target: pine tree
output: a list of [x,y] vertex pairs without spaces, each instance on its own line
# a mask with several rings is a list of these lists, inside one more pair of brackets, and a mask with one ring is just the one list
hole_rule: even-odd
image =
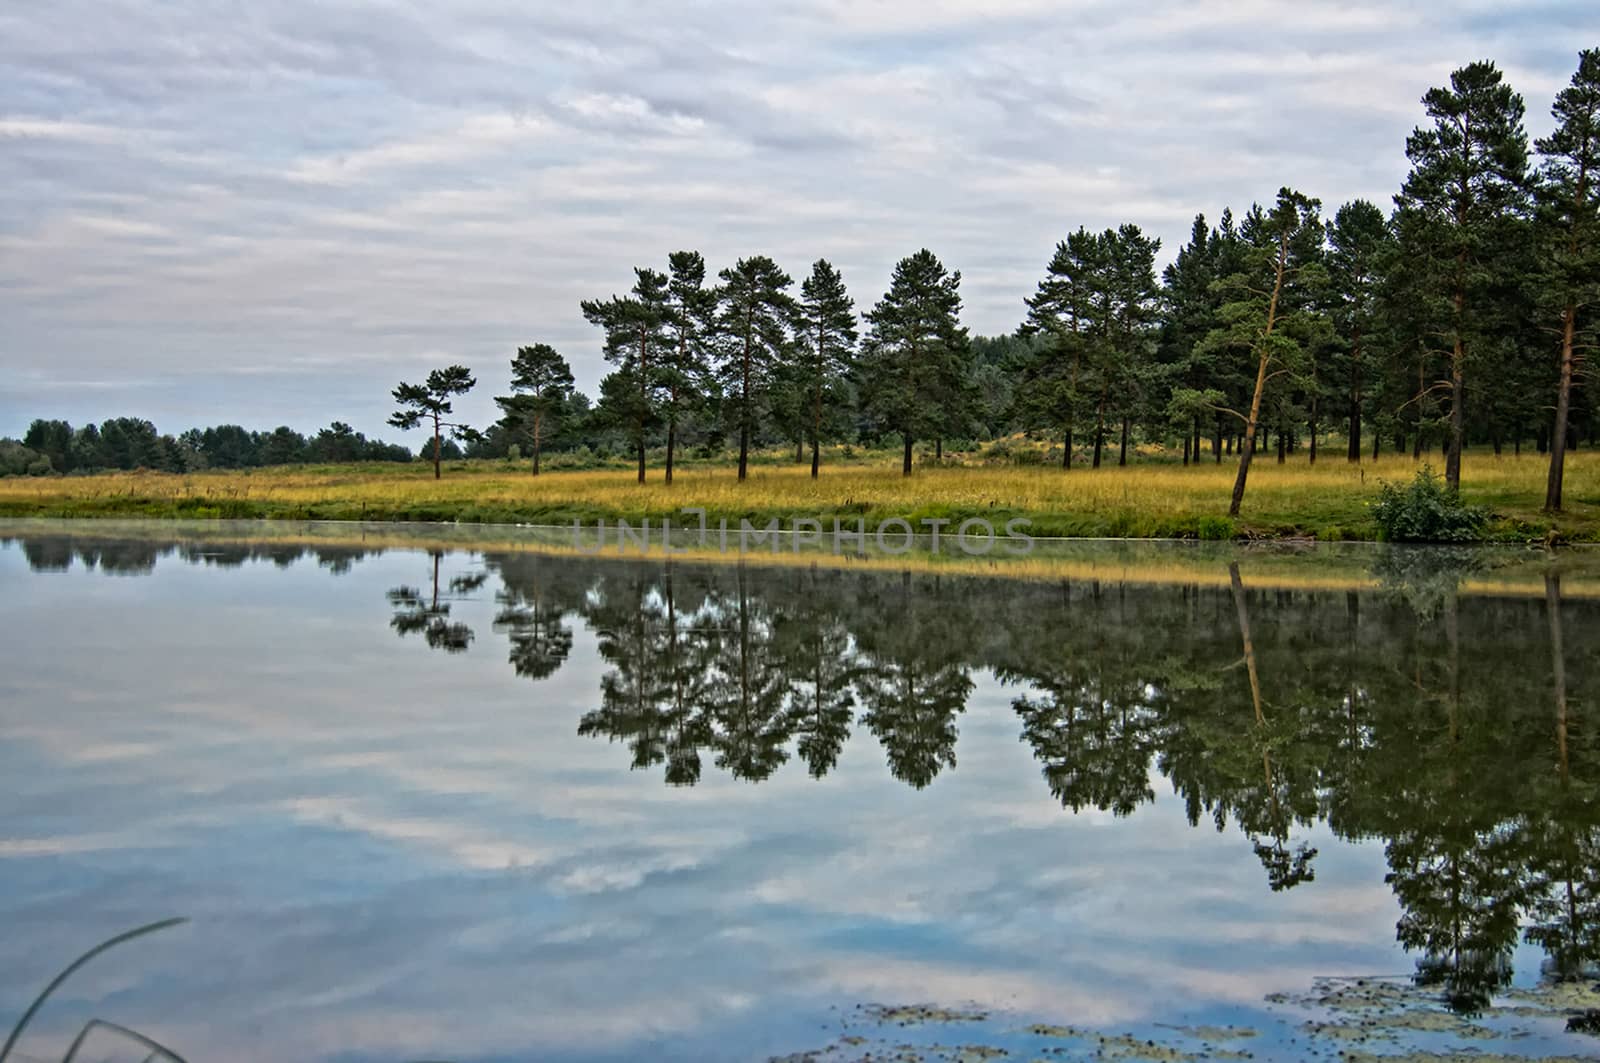
[[431,371],[424,384],[399,384],[392,393],[395,401],[401,408],[388,418],[388,423],[403,430],[413,429],[426,420],[432,421],[433,440],[432,455],[436,480],[441,477],[441,434],[443,429],[450,429],[453,436],[471,439],[477,434],[467,424],[443,420],[452,414],[451,396],[465,393],[475,386],[476,381],[466,366],[454,365],[445,369]]
[[[1201,346],[1206,352],[1248,351],[1255,371],[1248,412],[1224,408],[1244,424],[1244,439],[1228,515],[1238,517],[1258,436],[1268,384],[1279,377],[1289,377],[1274,390],[1280,394],[1305,373],[1308,347],[1315,341],[1321,318],[1310,309],[1311,299],[1324,273],[1320,262],[1324,228],[1318,215],[1319,201],[1284,187],[1270,213],[1254,207],[1240,230],[1247,250],[1244,270],[1218,283],[1229,299],[1220,310],[1221,327],[1210,333]],[[1209,397],[1214,402],[1222,397],[1213,389]]]
[[1063,442],[1062,469],[1070,469],[1074,442],[1074,428],[1082,416],[1085,400],[1083,389],[1091,300],[1090,278],[1098,249],[1095,237],[1082,227],[1057,244],[1043,279],[1032,296],[1026,298],[1027,315],[1019,334],[1040,338],[1034,354],[1022,367],[1023,383],[1015,399],[1017,416],[1030,428],[1051,430],[1059,434]]
[[1466,430],[1466,385],[1470,358],[1488,357],[1489,319],[1488,293],[1503,265],[1506,223],[1523,208],[1528,152],[1522,98],[1502,81],[1502,75],[1492,62],[1475,62],[1452,73],[1450,86],[1431,89],[1422,99],[1432,125],[1417,128],[1407,140],[1406,153],[1413,166],[1396,201],[1401,207],[1415,211],[1421,221],[1422,261],[1411,264],[1427,273],[1433,297],[1446,300],[1449,368],[1450,429],[1445,478],[1451,489],[1459,489],[1461,456]]
[[854,306],[839,271],[824,259],[819,259],[802,285],[794,364],[795,375],[804,393],[811,448],[811,477],[818,478],[820,462],[820,440],[823,433],[825,403],[834,401],[841,395],[852,364],[857,336]]
[[[585,318],[605,331],[604,357],[619,368],[608,392],[610,414],[627,427],[637,454],[637,481],[645,482],[646,448],[649,432],[659,418],[662,350],[667,346],[666,327],[668,319],[668,279],[653,269],[635,268],[636,282],[629,296],[580,303]],[[633,392],[626,395],[624,386]]]
[[1365,200],[1356,200],[1340,206],[1328,231],[1329,251],[1330,305],[1334,326],[1342,346],[1347,406],[1347,460],[1358,464],[1362,458],[1362,421],[1377,325],[1378,291],[1382,276],[1380,270],[1392,240],[1386,219],[1377,206]]
[[1536,145],[1542,159],[1536,192],[1539,251],[1542,265],[1538,297],[1547,315],[1559,319],[1560,349],[1559,375],[1545,504],[1548,512],[1562,509],[1564,468],[1572,394],[1575,380],[1582,376],[1583,349],[1592,343],[1600,297],[1600,48],[1583,51],[1569,86],[1559,93],[1552,109],[1558,128]]
[[568,362],[551,345],[540,343],[530,346],[520,347],[511,362],[512,376],[510,396],[497,396],[495,400],[504,413],[501,424],[509,432],[526,436],[532,443],[532,474],[539,475],[543,440],[550,425],[568,406],[574,389],[574,381]]
[[1114,230],[1107,230],[1101,238],[1106,269],[1105,283],[1107,290],[1105,331],[1107,339],[1103,374],[1110,386],[1108,397],[1121,422],[1118,465],[1127,465],[1131,416],[1155,379],[1154,358],[1159,290],[1153,265],[1161,242],[1145,236],[1137,225],[1125,224]]
[[774,372],[789,341],[788,324],[795,316],[795,303],[787,291],[793,280],[766,255],[740,259],[733,267],[721,270],[720,307],[718,318],[718,375],[724,391],[734,406],[739,432],[738,480],[747,479],[750,441],[772,382]]
[[896,264],[888,291],[866,316],[869,330],[864,342],[860,367],[861,383],[866,409],[882,427],[903,437],[903,475],[911,474],[914,439],[938,432],[944,425],[941,402],[957,388],[966,365],[969,345],[967,330],[960,325],[960,271],[949,272],[932,252],[924,248]]
[[1224,209],[1216,227],[1208,230],[1203,215],[1197,216],[1192,227],[1190,241],[1164,270],[1162,298],[1164,317],[1157,346],[1157,370],[1167,389],[1165,411],[1167,422],[1183,431],[1183,462],[1200,461],[1201,419],[1212,420],[1214,461],[1221,462],[1226,434],[1230,452],[1235,430],[1225,422],[1225,410],[1243,407],[1248,381],[1240,359],[1203,341],[1222,324],[1221,315],[1227,289],[1218,282],[1243,270],[1244,250],[1231,210]]
[[709,383],[711,346],[715,330],[717,291],[705,287],[706,268],[703,257],[696,251],[678,251],[670,255],[665,317],[668,341],[659,360],[663,415],[667,426],[665,482],[670,484],[673,478],[674,456],[680,424],[701,406]]

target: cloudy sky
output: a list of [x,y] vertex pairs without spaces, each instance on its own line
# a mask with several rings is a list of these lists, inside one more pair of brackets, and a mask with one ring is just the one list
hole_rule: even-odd
[[747,253],[770,253],[798,276],[820,255],[839,264],[861,305],[877,298],[895,258],[926,245],[963,272],[968,324],[978,333],[1009,331],[1054,242],[1071,228],[1133,221],[1160,236],[1170,257],[1196,211],[1245,206],[1288,182],[1332,204],[1361,195],[1385,204],[1404,173],[1403,137],[1420,119],[1419,95],[1465,61],[1494,57],[1528,100],[1530,132],[1547,129],[1549,101],[1600,34],[1589,0],[1520,3],[1102,2],[907,0],[671,4],[334,3],[290,0],[268,4],[59,0],[0,8],[0,434],[18,434],[32,417],[148,416],[165,430],[224,421],[311,429],[336,417],[383,435],[392,384],[457,360],[479,371],[480,390],[463,404],[469,417],[487,418],[516,344],[547,340],[569,354],[581,387],[592,392],[605,367],[577,300],[626,289],[634,264],[660,264],[675,248],[700,248],[716,269]]

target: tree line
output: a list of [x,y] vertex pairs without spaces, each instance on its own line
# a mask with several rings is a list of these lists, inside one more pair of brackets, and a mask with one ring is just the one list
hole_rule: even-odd
[[[611,368],[593,401],[575,389],[568,359],[544,342],[517,349],[498,421],[481,431],[454,418],[451,402],[477,384],[469,368],[452,365],[394,389],[396,428],[429,428],[423,452],[436,466],[450,456],[531,456],[534,473],[549,450],[629,455],[642,483],[652,454],[659,454],[666,484],[687,450],[702,458],[735,452],[740,479],[747,477],[752,449],[787,445],[819,475],[823,443],[893,444],[908,475],[919,443],[939,462],[947,447],[1023,432],[1058,443],[1061,468],[1127,461],[1140,443],[1167,447],[1184,462],[1237,462],[1231,512],[1238,514],[1252,461],[1264,447],[1315,462],[1325,440],[1341,439],[1346,461],[1439,449],[1448,486],[1456,490],[1467,445],[1549,454],[1546,508],[1561,509],[1565,451],[1600,434],[1600,412],[1587,382],[1587,359],[1600,323],[1600,49],[1588,49],[1553,105],[1554,131],[1531,145],[1524,127],[1525,104],[1492,62],[1471,62],[1423,97],[1425,118],[1404,144],[1410,169],[1389,210],[1360,199],[1325,214],[1320,199],[1283,187],[1272,202],[1195,218],[1187,241],[1158,276],[1159,242],[1131,223],[1095,232],[1081,227],[1057,245],[1013,335],[974,338],[961,323],[961,275],[925,248],[898,261],[883,296],[860,314],[838,268],[820,258],[799,282],[767,255],[750,255],[713,274],[699,251],[672,252],[662,268],[638,266],[626,292],[580,302]],[[260,441],[257,464],[322,453],[319,441]],[[185,434],[149,454],[153,468],[181,466]],[[30,447],[61,471],[68,449]]]
[[570,368],[548,345],[520,350],[495,438],[541,446],[541,434],[576,411],[585,431],[619,433],[645,479],[648,450],[664,445],[665,482],[685,441],[736,448],[743,479],[752,443],[791,443],[817,474],[822,441],[896,441],[907,474],[920,440],[940,459],[946,442],[1024,431],[1059,439],[1064,470],[1082,454],[1097,468],[1113,446],[1120,465],[1139,441],[1173,444],[1189,462],[1238,460],[1231,511],[1238,514],[1251,463],[1263,444],[1316,461],[1320,442],[1338,432],[1351,463],[1389,449],[1417,456],[1440,447],[1449,488],[1459,488],[1462,453],[1469,443],[1516,450],[1529,440],[1550,457],[1546,506],[1560,509],[1565,451],[1600,430],[1594,399],[1582,386],[1600,314],[1600,51],[1591,48],[1552,107],[1555,131],[1531,145],[1523,125],[1525,104],[1492,62],[1469,63],[1423,97],[1426,120],[1406,140],[1410,171],[1388,212],[1363,199],[1344,203],[1326,219],[1321,201],[1289,187],[1238,215],[1225,208],[1214,224],[1197,215],[1187,242],[1157,277],[1158,242],[1130,223],[1096,233],[1082,227],[1058,244],[1013,336],[975,341],[961,324],[960,276],[925,248],[899,261],[884,295],[859,318],[840,271],[820,259],[800,284],[766,255],[741,258],[710,281],[700,253],[676,251],[661,270],[640,266],[627,293],[581,303],[584,317],[601,330],[610,372],[593,407],[573,405]]
[[415,456],[406,447],[370,439],[339,420],[308,437],[284,425],[270,431],[254,431],[232,424],[190,429],[178,435],[162,434],[148,419],[121,417],[75,427],[65,420],[35,419],[20,442],[8,448],[0,441],[0,473],[35,475],[92,471],[145,469],[180,473],[209,468],[232,469],[311,462],[410,461]]

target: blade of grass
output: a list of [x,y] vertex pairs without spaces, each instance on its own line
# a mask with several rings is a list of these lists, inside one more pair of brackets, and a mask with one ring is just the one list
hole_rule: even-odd
[[163,1056],[175,1063],[187,1063],[184,1059],[171,1049],[136,1031],[118,1024],[96,1018],[89,1020],[72,1043],[61,1063],[73,1063],[80,1049],[91,1033],[97,1029],[105,1029],[131,1040],[152,1051],[147,1058],[147,1062]]
[[163,920],[145,925],[117,935],[102,942],[80,956],[57,975],[45,988],[25,1011],[12,1029],[4,1045],[0,1047],[0,1063],[5,1061],[28,1025],[49,997],[74,973],[96,957],[114,947],[137,938],[182,924],[189,920],[180,917]]

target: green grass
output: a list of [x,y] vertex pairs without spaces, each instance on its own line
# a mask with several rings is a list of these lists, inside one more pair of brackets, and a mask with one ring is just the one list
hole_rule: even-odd
[[[1357,466],[1326,457],[1313,466],[1298,455],[1282,466],[1268,458],[1254,463],[1241,519],[1225,516],[1235,466],[1207,461],[1188,467],[1146,457],[1128,467],[1076,468],[980,463],[969,457],[921,467],[906,478],[888,455],[857,454],[851,461],[824,465],[820,479],[810,480],[808,466],[794,465],[792,452],[765,455],[742,484],[728,464],[699,463],[680,469],[669,488],[655,466],[642,486],[628,469],[552,471],[533,478],[524,462],[464,461],[449,463],[440,481],[427,463],[300,466],[188,474],[128,473],[0,480],[0,516],[285,519],[560,524],[671,519],[682,527],[684,507],[704,508],[711,521],[863,520],[869,530],[888,518],[988,519],[998,527],[1013,516],[1029,519],[1031,534],[1044,536],[1214,539],[1310,537],[1326,540],[1371,540],[1378,534],[1370,512],[1381,481],[1409,481],[1418,465],[1396,455]],[[1554,537],[1570,541],[1600,541],[1600,454],[1583,451],[1569,455],[1566,513],[1552,516],[1541,511],[1547,463],[1538,455],[1496,457],[1486,452],[1468,452],[1463,463],[1462,497],[1494,514],[1485,533],[1492,541],[1521,542]]]

